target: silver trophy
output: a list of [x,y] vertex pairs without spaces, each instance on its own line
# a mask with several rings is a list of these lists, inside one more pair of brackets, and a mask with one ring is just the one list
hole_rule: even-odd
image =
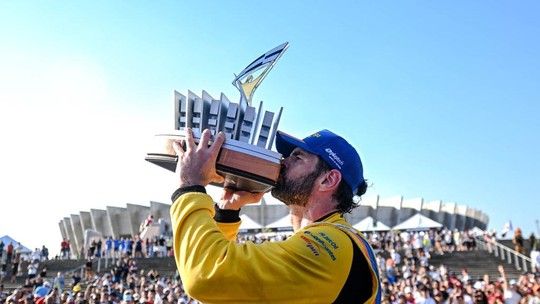
[[203,130],[209,129],[214,136],[221,131],[225,132],[226,137],[217,159],[216,169],[225,179],[224,183],[219,186],[254,192],[267,192],[275,186],[280,170],[281,153],[271,151],[283,109],[281,107],[277,112],[263,111],[263,101],[255,107],[252,102],[254,92],[288,47],[288,41],[265,53],[251,63],[233,80],[233,84],[240,92],[240,102],[232,102],[222,92],[219,98],[215,98],[205,91],[199,96],[190,91],[185,95],[174,91],[175,118],[174,131],[155,135],[154,139],[155,145],[152,152],[147,153],[146,160],[152,163],[174,172],[177,164],[177,157],[172,145],[174,141],[185,139],[187,128],[191,128],[196,142],[200,139]]

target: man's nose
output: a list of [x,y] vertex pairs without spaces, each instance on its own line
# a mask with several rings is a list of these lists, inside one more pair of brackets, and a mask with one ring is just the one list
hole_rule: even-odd
[[290,159],[290,155],[289,157],[285,157],[281,159],[281,165],[283,166],[287,166],[288,164],[288,160]]

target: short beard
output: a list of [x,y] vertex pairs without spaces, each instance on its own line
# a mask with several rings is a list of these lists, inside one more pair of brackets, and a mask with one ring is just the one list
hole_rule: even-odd
[[299,178],[296,180],[290,180],[287,176],[286,171],[283,166],[278,179],[277,184],[271,191],[272,196],[288,205],[306,206],[316,180],[321,175],[321,171],[317,169],[303,177]]

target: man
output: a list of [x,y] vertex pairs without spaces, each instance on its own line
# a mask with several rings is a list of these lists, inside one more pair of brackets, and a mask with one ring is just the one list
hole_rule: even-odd
[[51,289],[51,286],[49,282],[48,281],[44,281],[42,285],[35,288],[34,293],[34,297],[37,298],[45,298]]
[[225,179],[216,172],[215,163],[225,137],[220,131],[210,146],[210,130],[205,130],[196,146],[191,129],[187,129],[184,150],[179,142],[173,143],[178,159],[176,172],[179,178],[179,189],[172,195],[171,217],[174,236],[174,250],[176,262],[186,291],[191,297],[205,303],[380,303],[380,286],[375,258],[369,245],[360,233],[352,233],[350,224],[341,216],[357,206],[352,197],[364,195],[368,185],[363,177],[362,164],[357,152],[346,140],[327,130],[320,131],[302,140],[294,138],[279,131],[276,138],[276,149],[283,155],[282,168],[276,187],[272,189],[272,195],[285,203],[290,208],[291,220],[295,234],[283,241],[258,244],[235,242],[240,224],[239,211],[242,206],[260,201],[264,193],[252,193],[225,188],[216,207],[204,187],[212,182],[222,183]]
[[71,258],[69,256],[68,250],[69,252],[69,243],[67,239],[65,238],[64,237],[60,245],[61,247],[61,259],[67,259]]
[[539,285],[535,285],[532,289],[532,295],[528,301],[528,303],[526,304],[540,304],[540,287]]
[[432,298],[430,289],[425,285],[421,283],[418,287],[418,293],[415,297],[415,299],[414,303],[417,304],[436,304],[436,301]]
[[519,291],[519,287],[517,284],[516,280],[512,279],[508,281],[505,272],[503,265],[499,265],[498,268],[500,275],[503,290],[504,304],[518,304],[521,302],[522,296]]
[[8,263],[12,261],[13,259],[13,253],[14,247],[12,242],[10,242],[7,247],[6,252],[6,260]]

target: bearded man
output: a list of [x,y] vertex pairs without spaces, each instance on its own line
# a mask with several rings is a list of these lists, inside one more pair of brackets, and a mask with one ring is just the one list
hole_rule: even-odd
[[191,129],[187,129],[184,149],[179,141],[174,144],[178,160],[176,172],[178,179],[178,188],[172,196],[171,217],[173,229],[175,260],[185,289],[188,295],[204,303],[381,303],[379,275],[375,257],[370,246],[361,233],[353,228],[342,216],[357,207],[360,197],[366,192],[367,184],[363,176],[363,166],[357,151],[343,138],[328,130],[319,131],[301,140],[281,132],[276,133],[276,150],[282,154],[281,171],[276,186],[271,190],[271,194],[289,207],[294,234],[286,240],[259,244],[235,242],[241,222],[239,215],[241,207],[260,200],[264,194],[224,188],[220,200],[215,204],[204,188],[211,183],[222,183],[225,179],[217,173],[215,165],[219,151],[226,137],[221,132],[211,141],[211,132],[205,129],[196,145]]

